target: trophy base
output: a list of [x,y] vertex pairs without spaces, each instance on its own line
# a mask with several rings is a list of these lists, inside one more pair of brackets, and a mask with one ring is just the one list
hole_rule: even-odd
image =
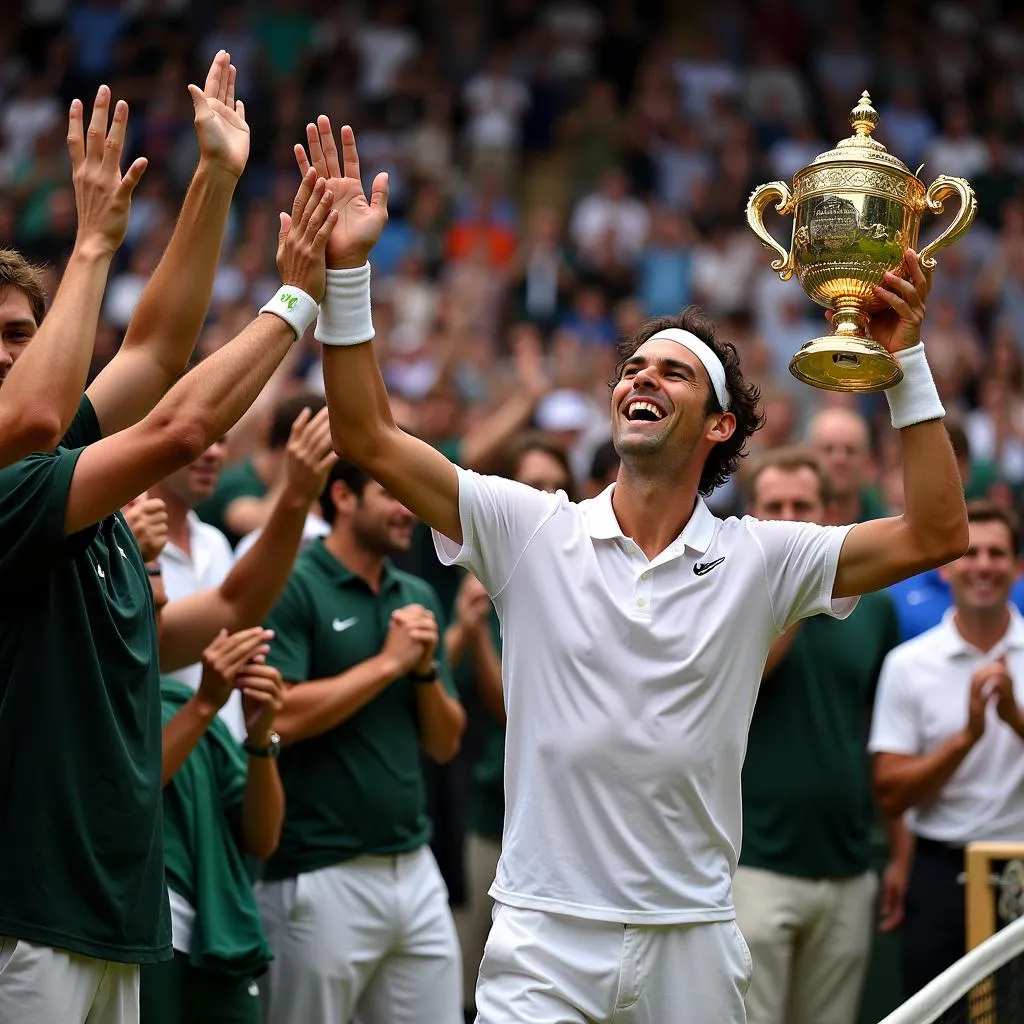
[[877,343],[867,339],[847,336],[831,335],[809,341],[794,355],[789,365],[791,375],[812,386],[829,391],[855,393],[871,393],[888,389],[902,380],[903,372],[897,360]]

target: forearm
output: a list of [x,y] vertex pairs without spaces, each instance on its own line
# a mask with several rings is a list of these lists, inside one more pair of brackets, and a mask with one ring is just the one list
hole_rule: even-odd
[[417,706],[421,747],[428,757],[440,764],[450,761],[458,752],[466,722],[465,714],[460,703],[449,695],[439,679],[429,684],[417,684]]
[[123,345],[125,349],[142,348],[151,356],[154,370],[159,377],[151,382],[158,397],[187,367],[210,301],[228,214],[238,179],[231,173],[201,160],[186,194],[173,234],[159,263],[148,283],[132,316]]
[[506,711],[504,701],[501,659],[488,632],[482,630],[473,648],[475,674],[478,691],[486,708],[497,721],[504,724],[506,720]]
[[527,390],[516,390],[495,412],[467,434],[461,445],[460,462],[466,469],[481,470],[489,468],[491,462],[506,443],[512,438],[515,433],[525,427],[537,406],[537,395]]
[[273,314],[266,313],[258,316],[236,337],[179,380],[151,414],[154,418],[181,422],[200,434],[199,443],[203,449],[223,436],[252,403],[295,340],[295,333],[287,323]]
[[884,766],[876,764],[875,779],[879,803],[886,816],[897,817],[909,809],[932,801],[959,767],[973,746],[973,740],[965,732],[951,738],[927,754],[914,757],[896,757],[886,754]]
[[398,430],[393,418],[386,390],[372,342],[360,345],[323,347],[323,374],[332,435],[336,448],[357,463],[366,466],[379,457],[382,447],[381,441],[390,432]]
[[470,649],[472,645],[471,633],[456,621],[445,632],[443,640],[447,659],[450,666],[454,669]]
[[260,859],[267,859],[277,848],[285,811],[285,798],[275,758],[250,755],[248,759],[248,772],[242,807],[241,834],[243,851]]
[[6,462],[39,450],[50,450],[57,445],[74,417],[82,397],[92,357],[98,318],[113,254],[76,247],[71,255],[49,312],[29,345],[10,371],[0,395],[0,449]]
[[233,630],[260,623],[272,608],[288,580],[301,541],[303,529],[310,503],[307,497],[284,489],[279,492],[264,526],[256,541],[232,569],[220,588],[223,599],[232,607],[235,619]]
[[195,594],[169,602],[162,611],[162,627],[159,639],[159,659],[161,671],[165,673],[175,672],[200,660],[204,650],[223,628],[230,630],[235,617],[235,609],[223,599],[220,588],[209,588]]
[[378,654],[338,676],[289,686],[286,691],[283,707],[275,719],[275,727],[281,737],[282,745],[286,746],[326,733],[351,717],[393,682],[400,674],[390,660]]
[[914,849],[913,836],[906,827],[903,814],[892,816],[885,816],[886,831],[888,840],[890,861],[898,864],[908,872]]
[[164,725],[162,733],[162,786],[166,786],[181,767],[210,726],[216,715],[217,709],[200,698],[198,694],[190,699],[173,718]]
[[942,420],[935,419],[907,427],[899,431],[902,454],[905,506],[902,518],[915,545],[927,559],[938,565],[958,556],[966,546],[966,512],[962,482],[950,441]]

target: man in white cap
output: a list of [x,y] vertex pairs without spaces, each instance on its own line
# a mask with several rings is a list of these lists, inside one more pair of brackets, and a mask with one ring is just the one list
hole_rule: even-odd
[[873,336],[900,360],[904,381],[887,393],[902,443],[907,502],[903,516],[843,527],[713,517],[702,498],[735,470],[748,438],[760,425],[757,388],[744,380],[735,347],[717,340],[711,323],[695,311],[648,321],[624,344],[611,402],[612,433],[621,462],[616,482],[594,499],[577,503],[506,480],[464,471],[394,424],[374,352],[367,258],[387,219],[387,176],[377,175],[368,201],[362,192],[354,135],[344,126],[339,154],[327,117],[307,127],[309,154],[296,147],[301,168],[310,161],[345,207],[328,243],[328,284],[315,335],[324,345],[325,386],[335,445],[433,528],[441,560],[466,565],[486,587],[501,620],[507,732],[505,780],[507,803],[501,858],[491,893],[497,906],[477,985],[478,1024],[656,1024],[681,1019],[740,1024],[752,964],[734,919],[731,890],[741,832],[740,774],[750,717],[769,646],[797,620],[817,614],[847,615],[857,596],[961,555],[967,544],[967,524],[957,468],[941,419],[944,413],[919,339],[928,282],[914,251],[905,252],[908,280],[887,274],[875,295],[888,308],[871,321]]

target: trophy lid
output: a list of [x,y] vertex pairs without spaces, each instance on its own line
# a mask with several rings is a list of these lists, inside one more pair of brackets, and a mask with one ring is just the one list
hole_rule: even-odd
[[885,166],[909,175],[911,171],[898,157],[888,152],[884,145],[872,137],[872,133],[878,125],[879,115],[872,105],[869,93],[866,89],[862,94],[858,103],[850,112],[850,122],[854,131],[853,135],[839,142],[835,148],[816,157],[809,168],[823,164],[843,162],[867,163]]

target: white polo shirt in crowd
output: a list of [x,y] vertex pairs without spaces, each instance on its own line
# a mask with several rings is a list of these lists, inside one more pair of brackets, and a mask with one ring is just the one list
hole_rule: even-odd
[[[298,551],[302,551],[315,540],[325,536],[330,533],[330,526],[322,517],[314,513],[309,513],[305,518]],[[258,539],[262,532],[262,528],[258,528],[244,535],[239,541],[234,550],[233,559],[236,563],[248,552]]]
[[[215,527],[203,521],[191,510],[187,515],[191,552],[191,556],[169,541],[159,557],[166,592],[169,600],[174,601],[221,585],[233,566],[233,557],[230,544],[222,532]],[[244,741],[246,733],[240,693],[234,692],[219,713],[237,740]],[[202,665],[198,663],[169,674],[197,691],[202,675]]]
[[831,600],[840,551],[849,528],[714,517],[699,498],[685,530],[651,562],[620,529],[610,503],[614,484],[595,499],[576,504],[520,484],[459,469],[459,500],[463,547],[434,533],[441,562],[465,565],[486,586],[502,623],[506,724],[506,815],[501,858],[491,896],[509,905],[619,923],[661,924],[732,919],[731,882],[741,841],[741,769],[751,715],[768,649],[775,638],[798,619],[820,613],[848,616],[857,600]]
[[[966,728],[971,677],[980,668],[1004,654],[1018,706],[1024,706],[1024,620],[1017,609],[1010,604],[1010,626],[996,647],[985,654],[968,643],[957,629],[952,608],[939,625],[893,649],[884,662],[877,690],[869,743],[869,751],[918,756],[929,752]],[[1014,841],[1024,838],[1024,743],[1011,727],[999,719],[994,701],[987,706],[985,732],[933,800],[908,812],[907,823],[910,830],[921,837],[961,845],[973,840]]]

